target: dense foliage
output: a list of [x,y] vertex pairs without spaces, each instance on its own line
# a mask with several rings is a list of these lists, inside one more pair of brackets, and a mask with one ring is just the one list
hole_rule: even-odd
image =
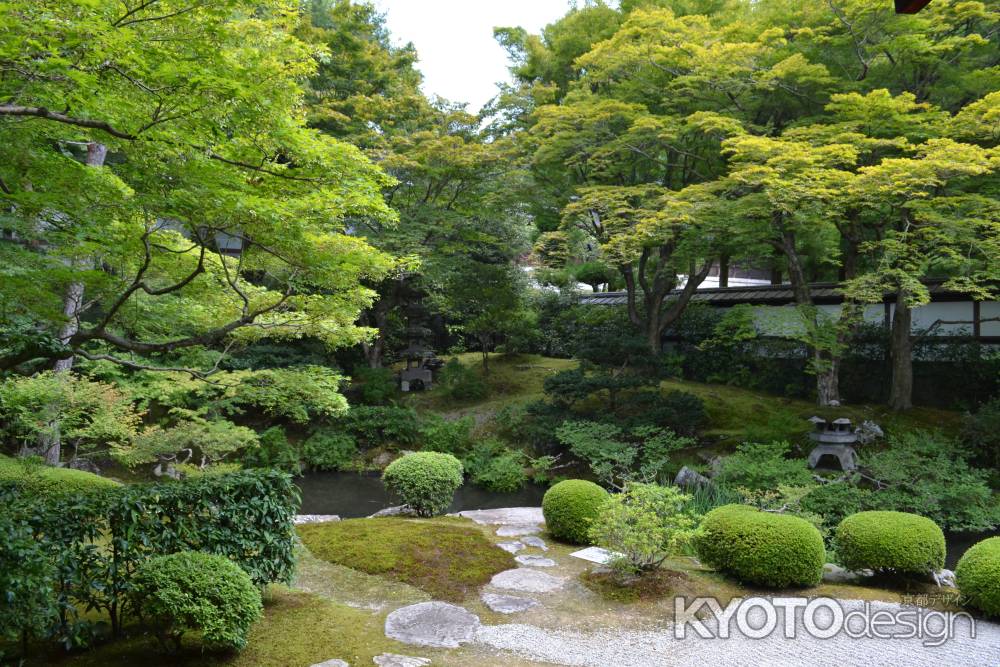
[[793,586],[812,586],[820,582],[825,561],[825,550],[823,540],[818,530],[805,520],[793,516],[761,511],[743,505],[727,505],[709,512],[703,519],[695,542],[699,558],[704,563],[731,575],[742,582],[777,588]]
[[404,455],[388,465],[383,474],[383,480],[388,488],[399,496],[406,505],[421,516],[432,516],[443,513],[452,502],[455,492],[463,483],[463,467],[461,462],[452,455],[435,452],[417,452]]
[[199,632],[203,643],[210,647],[240,649],[245,648],[250,627],[261,617],[263,610],[260,593],[248,575],[237,565],[224,556],[188,551],[149,558],[140,564],[133,575],[130,599],[165,648],[174,651],[180,648],[181,638],[185,631]]
[[590,540],[590,531],[609,495],[601,486],[585,480],[564,480],[552,486],[544,495],[542,505],[543,513],[548,530],[555,538],[576,544],[588,544]]
[[870,511],[850,515],[839,524],[836,533],[837,555],[844,566],[853,570],[869,570],[921,576],[944,568],[946,546],[943,531],[931,520],[922,516],[901,512]]
[[967,604],[979,609],[991,616],[1000,616],[1000,537],[993,537],[982,541],[971,547],[960,560],[956,568],[956,580],[960,591]]

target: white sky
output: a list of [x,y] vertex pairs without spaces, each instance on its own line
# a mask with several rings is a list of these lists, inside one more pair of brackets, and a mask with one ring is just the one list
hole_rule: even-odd
[[430,95],[437,94],[451,101],[469,103],[468,111],[475,112],[496,94],[495,83],[509,79],[506,54],[493,38],[492,28],[502,26],[522,26],[531,33],[538,33],[543,27],[564,15],[570,6],[569,0],[374,0],[375,6],[386,15],[387,26],[395,43],[413,42],[420,58],[417,66],[424,76],[424,93]]

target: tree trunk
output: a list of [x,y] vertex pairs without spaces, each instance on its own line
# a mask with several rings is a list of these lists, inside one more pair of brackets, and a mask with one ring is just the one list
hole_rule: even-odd
[[912,311],[907,302],[908,293],[901,289],[897,291],[895,307],[890,335],[891,364],[892,368],[890,393],[888,402],[891,409],[898,411],[906,410],[912,408],[913,377],[912,358],[912,352],[913,344],[911,335],[912,317]]
[[720,257],[719,263],[718,284],[719,288],[724,288],[728,287],[729,271],[729,255],[724,253]]
[[[64,345],[69,345],[72,339],[79,331],[79,320],[83,306],[84,284],[79,282],[73,282],[67,287],[63,302],[63,311],[66,321],[59,333],[59,340]],[[58,465],[61,457],[61,441],[58,424],[53,424],[51,435],[44,438],[39,444],[47,465]],[[96,142],[90,142],[87,146],[87,154],[86,165],[92,167],[103,167],[107,153],[107,147],[103,144]],[[65,358],[57,360],[54,365],[54,371],[58,373],[71,371],[75,358],[71,355]]]
[[386,297],[379,297],[372,306],[371,310],[362,316],[362,322],[366,325],[372,325],[376,332],[374,340],[370,342],[366,341],[361,342],[362,351],[369,367],[373,369],[382,368],[385,348],[385,332],[388,322],[388,312],[395,300],[391,300]]
[[840,404],[839,387],[839,372],[841,359],[839,355],[832,355],[824,359],[819,352],[814,352],[815,358],[818,363],[818,368],[824,369],[817,372],[817,401],[820,406],[835,406]]

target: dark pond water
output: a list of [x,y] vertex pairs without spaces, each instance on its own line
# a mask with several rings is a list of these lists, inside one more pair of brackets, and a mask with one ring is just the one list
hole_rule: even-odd
[[[296,480],[302,492],[302,514],[335,514],[345,518],[366,517],[380,510],[401,503],[387,492],[377,473],[365,474],[338,472],[324,473],[310,473]],[[459,489],[449,511],[453,512],[466,510],[529,506],[540,506],[546,487],[530,484],[520,491],[513,493],[495,493],[466,483]],[[946,567],[952,570],[966,550],[980,540],[1000,534],[1000,532],[983,533],[946,533],[947,547]]]
[[[296,480],[302,492],[302,507],[300,511],[305,514],[337,514],[344,518],[355,518],[368,516],[384,508],[400,504],[385,488],[378,474],[364,474],[338,472],[310,473]],[[449,511],[453,512],[467,510],[525,506],[540,506],[546,487],[530,484],[520,491],[513,493],[495,493],[466,483],[458,491]]]

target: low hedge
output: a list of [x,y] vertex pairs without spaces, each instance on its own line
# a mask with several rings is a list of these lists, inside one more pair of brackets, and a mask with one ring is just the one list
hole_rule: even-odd
[[878,572],[891,572],[901,574],[923,575],[944,568],[946,551],[944,534],[938,525],[928,518],[909,513],[889,511],[868,511],[847,516],[839,525],[836,532],[837,552],[843,565],[850,570],[869,569]]
[[955,571],[958,588],[967,604],[978,609],[991,616],[1000,616],[1000,537],[992,537],[979,542],[968,549],[959,561]]
[[788,515],[761,511],[745,505],[727,505],[715,509],[705,515],[695,540],[695,544],[699,558],[705,564],[733,576],[742,582],[777,588],[817,585],[821,580],[825,556],[823,539],[816,527],[803,519]]
[[600,508],[609,497],[608,492],[597,484],[584,480],[565,480],[554,485],[544,495],[542,504],[544,517],[549,531],[555,538],[578,544],[589,544],[589,532],[591,523],[598,515]]
[[248,574],[224,556],[188,551],[147,559],[140,564],[133,578],[130,598],[167,650],[178,650],[182,634],[186,631],[200,631],[203,642],[209,646],[233,649],[245,648],[250,627],[262,616],[261,595]]
[[391,463],[383,472],[383,480],[387,487],[400,496],[404,503],[414,510],[419,516],[432,516],[443,513],[453,501],[455,491],[463,484],[463,464],[452,455],[434,452],[418,452],[405,455]]

